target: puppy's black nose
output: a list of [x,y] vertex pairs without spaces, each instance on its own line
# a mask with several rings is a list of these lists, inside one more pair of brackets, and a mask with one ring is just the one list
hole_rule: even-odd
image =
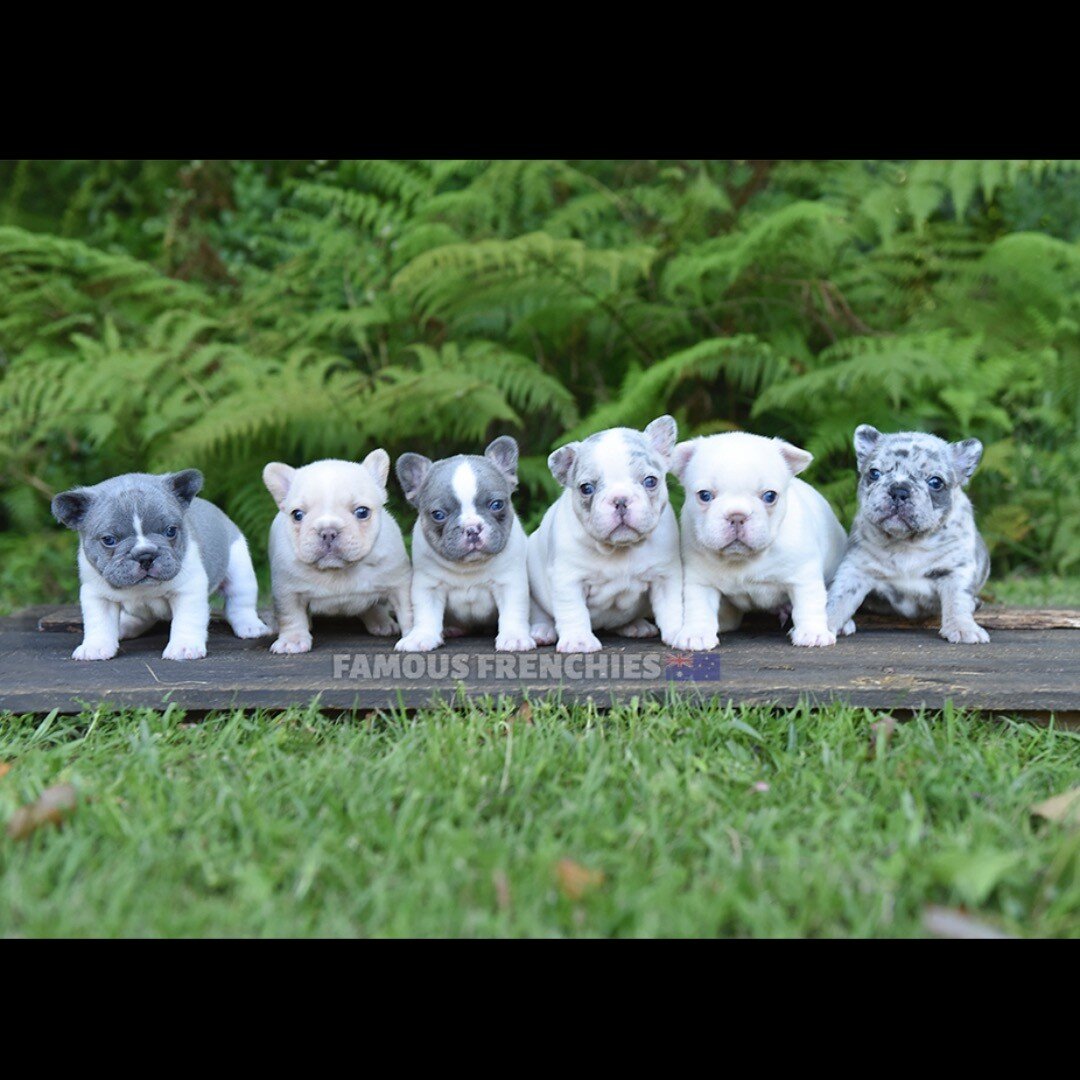
[[889,487],[888,491],[890,496],[894,502],[903,502],[908,500],[911,495],[911,487],[905,484],[895,483]]
[[319,533],[320,538],[323,542],[328,544],[333,542],[339,534],[337,528],[328,527],[320,530]]
[[470,540],[474,540],[480,537],[481,531],[481,526],[475,525],[466,527],[465,531],[466,537]]
[[156,554],[152,553],[146,553],[138,556],[137,560],[139,564],[144,570],[148,570],[153,564],[156,558]]
[[626,511],[628,504],[628,499],[624,497],[619,497],[613,500],[613,505],[618,512],[622,513]]

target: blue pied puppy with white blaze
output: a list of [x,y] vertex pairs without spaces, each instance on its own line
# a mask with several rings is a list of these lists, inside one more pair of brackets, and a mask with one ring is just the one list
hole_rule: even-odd
[[552,473],[565,489],[529,539],[529,574],[532,593],[532,635],[539,645],[556,642],[559,652],[592,652],[602,648],[596,630],[608,630],[625,637],[659,637],[670,645],[682,621],[682,578],[678,527],[668,496],[666,479],[677,434],[676,420],[666,415],[653,420],[642,432],[629,428],[611,428],[557,449],[547,459]]
[[884,434],[869,425],[860,425],[853,436],[859,474],[858,494],[859,504],[844,557],[828,592],[829,628],[840,633],[856,632],[852,617],[864,600],[869,610],[893,612],[912,619],[941,614],[941,636],[953,643],[987,643],[990,635],[974,621],[979,592],[989,576],[990,563],[987,549],[975,525],[972,505],[964,490],[982,457],[982,443],[972,438],[951,444],[933,435],[914,432]]
[[84,640],[72,654],[76,660],[107,660],[117,655],[120,640],[140,635],[161,620],[171,620],[170,637],[161,657],[172,660],[205,658],[210,611],[209,595],[219,590],[225,596],[225,615],[237,637],[254,638],[271,633],[256,613],[257,582],[246,541],[237,526],[215,505],[196,496],[203,486],[203,474],[191,469],[164,475],[131,473],[59,494],[52,500],[52,511],[57,520],[80,534],[78,561]]
[[413,568],[412,587],[413,627],[395,646],[400,651],[428,651],[439,647],[446,639],[475,629],[496,628],[495,648],[499,651],[527,651],[536,648],[529,631],[529,592],[526,565],[526,536],[510,501],[517,484],[518,446],[512,437],[502,436],[490,443],[483,455],[459,455],[435,462],[417,453],[402,454],[395,469],[407,500],[417,511],[412,550]]

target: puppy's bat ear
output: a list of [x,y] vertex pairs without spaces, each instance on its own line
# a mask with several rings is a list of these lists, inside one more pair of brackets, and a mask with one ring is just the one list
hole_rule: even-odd
[[959,442],[950,444],[950,448],[957,473],[961,480],[962,485],[966,484],[976,470],[983,454],[983,445],[979,439],[970,438]]
[[296,472],[294,468],[285,463],[277,462],[271,462],[265,466],[262,475],[263,481],[279,509],[284,509],[284,504]]
[[566,486],[576,460],[579,443],[572,442],[552,452],[548,458],[548,466],[554,477],[561,485]]
[[671,415],[664,415],[649,423],[644,430],[644,434],[651,447],[666,464],[670,464],[677,437],[677,423]]
[[673,447],[669,467],[671,472],[681,481],[697,448],[697,439],[689,439]]
[[500,471],[510,480],[511,490],[517,489],[518,481],[517,471],[519,455],[519,449],[516,440],[510,436],[500,436],[491,442],[484,452],[484,456],[493,462]]
[[809,452],[794,445],[780,438],[774,439],[782,458],[793,476],[797,475],[807,468],[813,460],[813,455]]
[[381,488],[385,489],[389,473],[390,461],[388,453],[383,448],[378,448],[369,453],[361,464],[373,477]]
[[204,486],[204,475],[197,469],[189,469],[166,475],[164,479],[166,488],[187,508]]
[[91,503],[93,497],[87,489],[74,489],[57,494],[51,502],[51,512],[58,522],[71,529],[77,530],[84,519]]
[[880,439],[882,433],[872,426],[867,424],[862,424],[856,428],[853,440],[858,466],[861,468],[863,462],[872,451]]
[[397,459],[396,468],[396,473],[407,500],[410,504],[415,505],[422,486],[432,466],[432,462],[428,457],[412,452],[403,454]]

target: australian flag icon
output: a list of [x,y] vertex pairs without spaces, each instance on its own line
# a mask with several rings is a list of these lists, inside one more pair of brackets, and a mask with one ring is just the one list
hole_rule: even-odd
[[713,652],[698,652],[690,654],[671,653],[667,656],[664,669],[665,679],[671,681],[717,681],[721,678],[720,665],[720,654]]

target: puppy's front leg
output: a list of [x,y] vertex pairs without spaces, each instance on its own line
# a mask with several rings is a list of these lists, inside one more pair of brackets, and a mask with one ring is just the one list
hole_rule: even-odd
[[270,652],[277,655],[304,653],[311,650],[313,642],[310,626],[307,599],[299,593],[274,593],[275,618],[279,635],[270,647]]
[[654,580],[650,585],[649,594],[653,615],[660,633],[661,640],[665,645],[673,646],[683,622],[682,574],[664,576]]
[[837,637],[829,629],[826,614],[827,595],[823,579],[819,576],[809,576],[791,585],[791,591],[793,628],[790,632],[792,644],[799,646],[818,647],[834,645]]
[[844,559],[828,589],[826,609],[827,629],[834,634],[850,634],[855,632],[854,615],[872,587],[872,581],[863,574],[851,559]]
[[601,649],[601,643],[592,631],[591,620],[586,601],[583,582],[574,580],[560,580],[556,578],[552,583],[553,612],[558,638],[556,650],[563,653],[593,652]]
[[172,599],[172,617],[169,641],[162,654],[162,659],[177,660],[200,659],[206,657],[206,646],[210,614],[208,591],[205,587],[187,590]]
[[683,616],[682,625],[671,644],[676,649],[698,651],[715,648],[719,643],[719,612],[721,597],[719,589],[707,581],[700,579],[691,572],[686,572],[683,591]]
[[989,634],[974,620],[975,595],[966,588],[963,579],[946,578],[940,592],[942,616],[941,636],[951,643],[989,643]]
[[495,602],[498,610],[498,631],[495,644],[496,651],[530,651],[537,647],[530,631],[529,619],[530,607],[528,578],[524,571],[508,582],[497,584],[493,590]]
[[412,605],[414,621],[412,629],[395,644],[396,651],[419,652],[431,651],[443,644],[443,623],[446,604],[446,592],[442,587],[419,580],[414,576],[412,588]]
[[395,613],[402,635],[408,634],[412,630],[414,623],[413,607],[410,589],[411,582],[407,580],[400,586],[393,590],[390,596],[390,603]]
[[84,632],[83,642],[71,653],[75,660],[107,660],[116,656],[119,646],[119,626],[121,610],[120,604],[102,597],[85,585],[79,590]]

